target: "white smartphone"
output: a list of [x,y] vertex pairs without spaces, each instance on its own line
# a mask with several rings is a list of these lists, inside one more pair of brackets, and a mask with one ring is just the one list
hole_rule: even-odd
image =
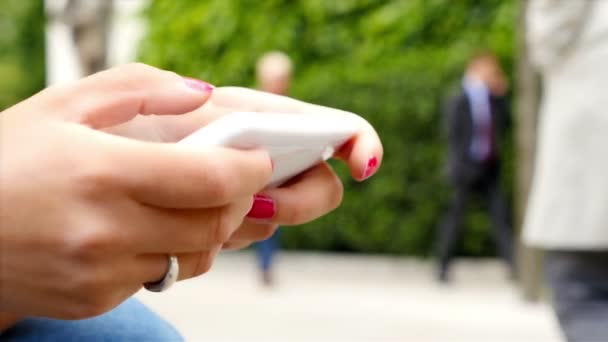
[[178,143],[199,146],[221,146],[240,149],[250,149],[257,148],[267,150],[274,162],[274,173],[267,187],[276,187],[332,156],[334,152],[357,133],[359,127],[356,118],[351,116],[331,116],[316,114],[267,113],[252,112],[234,112],[226,115],[214,121],[183,139]]

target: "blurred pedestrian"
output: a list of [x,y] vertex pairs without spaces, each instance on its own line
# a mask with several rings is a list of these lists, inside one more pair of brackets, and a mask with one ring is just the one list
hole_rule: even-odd
[[492,231],[500,254],[513,270],[512,235],[508,221],[508,211],[500,187],[500,161],[499,136],[508,124],[508,106],[505,97],[508,86],[498,58],[492,52],[482,52],[473,57],[468,64],[459,92],[450,98],[444,112],[447,122],[449,156],[447,165],[450,183],[453,187],[452,201],[445,217],[439,228],[438,244],[439,250],[438,281],[448,282],[448,269],[454,253],[455,246],[461,234],[463,218],[472,195],[482,195],[487,202],[492,223]]
[[103,70],[107,67],[107,58],[109,35],[113,5],[113,1],[99,0],[68,0],[61,16],[64,22],[69,26],[74,44],[85,75],[88,75]]
[[[292,63],[289,57],[284,53],[277,51],[273,51],[262,56],[258,61],[256,68],[258,87],[263,91],[281,95],[286,95],[288,91],[292,72]],[[270,286],[274,284],[274,277],[272,271],[273,260],[277,251],[280,246],[280,234],[278,228],[271,237],[257,243],[257,249],[258,261],[261,272],[261,277],[262,283],[266,286]]]
[[534,177],[524,227],[524,239],[528,244],[546,250],[546,274],[552,289],[555,311],[568,341],[608,341],[608,204],[608,98],[606,90],[608,83],[608,2],[601,0],[531,0],[528,10],[528,39],[532,60],[542,74],[544,89],[539,126],[539,136]]

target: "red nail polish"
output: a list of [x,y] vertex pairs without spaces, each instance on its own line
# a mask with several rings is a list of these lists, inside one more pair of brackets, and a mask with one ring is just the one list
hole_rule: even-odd
[[378,167],[378,162],[377,158],[373,155],[368,161],[363,173],[363,179],[366,179],[370,177],[377,171]]
[[275,214],[276,209],[274,201],[269,197],[261,195],[254,195],[254,201],[252,207],[247,215],[247,217],[255,219],[260,219],[264,220],[271,219]]
[[196,79],[187,77],[183,77],[183,79],[186,85],[192,89],[198,91],[207,93],[212,92],[215,87],[212,85],[203,81]]

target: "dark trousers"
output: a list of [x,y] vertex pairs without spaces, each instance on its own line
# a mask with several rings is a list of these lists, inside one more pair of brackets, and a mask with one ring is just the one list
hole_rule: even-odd
[[546,253],[545,262],[546,275],[552,289],[553,299],[553,305],[563,332],[568,341],[577,342],[601,342],[608,341],[608,251],[550,251]]
[[445,279],[450,262],[454,255],[454,250],[456,245],[462,234],[462,225],[467,207],[473,195],[481,195],[488,205],[492,226],[491,230],[493,238],[497,245],[500,256],[505,260],[514,272],[513,248],[512,230],[508,222],[508,212],[503,195],[500,189],[498,174],[495,169],[491,169],[472,182],[466,183],[454,184],[454,191],[450,205],[445,217],[439,228],[438,245],[439,267],[440,277]]

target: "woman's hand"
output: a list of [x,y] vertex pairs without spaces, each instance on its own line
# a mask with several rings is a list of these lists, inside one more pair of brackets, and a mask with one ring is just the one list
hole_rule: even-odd
[[[279,188],[264,191],[257,197],[250,214],[258,218],[245,220],[241,226],[224,246],[226,248],[243,248],[255,241],[267,238],[274,233],[278,225],[293,225],[308,222],[326,214],[337,207],[341,202],[343,190],[341,182],[327,163],[323,163]],[[328,115],[345,115],[356,116],[355,114],[321,106],[310,104],[285,97],[243,88],[227,87],[215,89],[211,97],[201,108],[183,116],[161,117],[138,117],[126,124],[111,128],[114,133],[146,140],[174,142],[179,140],[212,121],[225,114],[236,111],[276,112],[305,113],[322,113]],[[342,159],[348,164],[353,178],[361,181],[373,175],[379,168],[383,153],[381,142],[374,129],[364,120],[357,116],[361,122],[359,133],[340,150],[335,157]]]
[[[72,84],[52,87],[0,114],[1,135],[0,204],[0,310],[16,314],[72,319],[94,316],[110,310],[141,288],[142,283],[158,281],[167,270],[167,254],[179,255],[181,280],[207,272],[214,256],[240,226],[251,208],[253,195],[261,190],[271,177],[272,170],[270,158],[264,151],[242,151],[220,148],[189,148],[179,145],[140,141],[106,133],[102,131],[131,120],[141,114],[179,114],[195,110],[208,100],[213,89],[202,82],[183,78],[175,74],[142,65],[130,65],[97,74]],[[143,129],[134,135],[152,133]],[[159,126],[157,134],[165,134]]]

